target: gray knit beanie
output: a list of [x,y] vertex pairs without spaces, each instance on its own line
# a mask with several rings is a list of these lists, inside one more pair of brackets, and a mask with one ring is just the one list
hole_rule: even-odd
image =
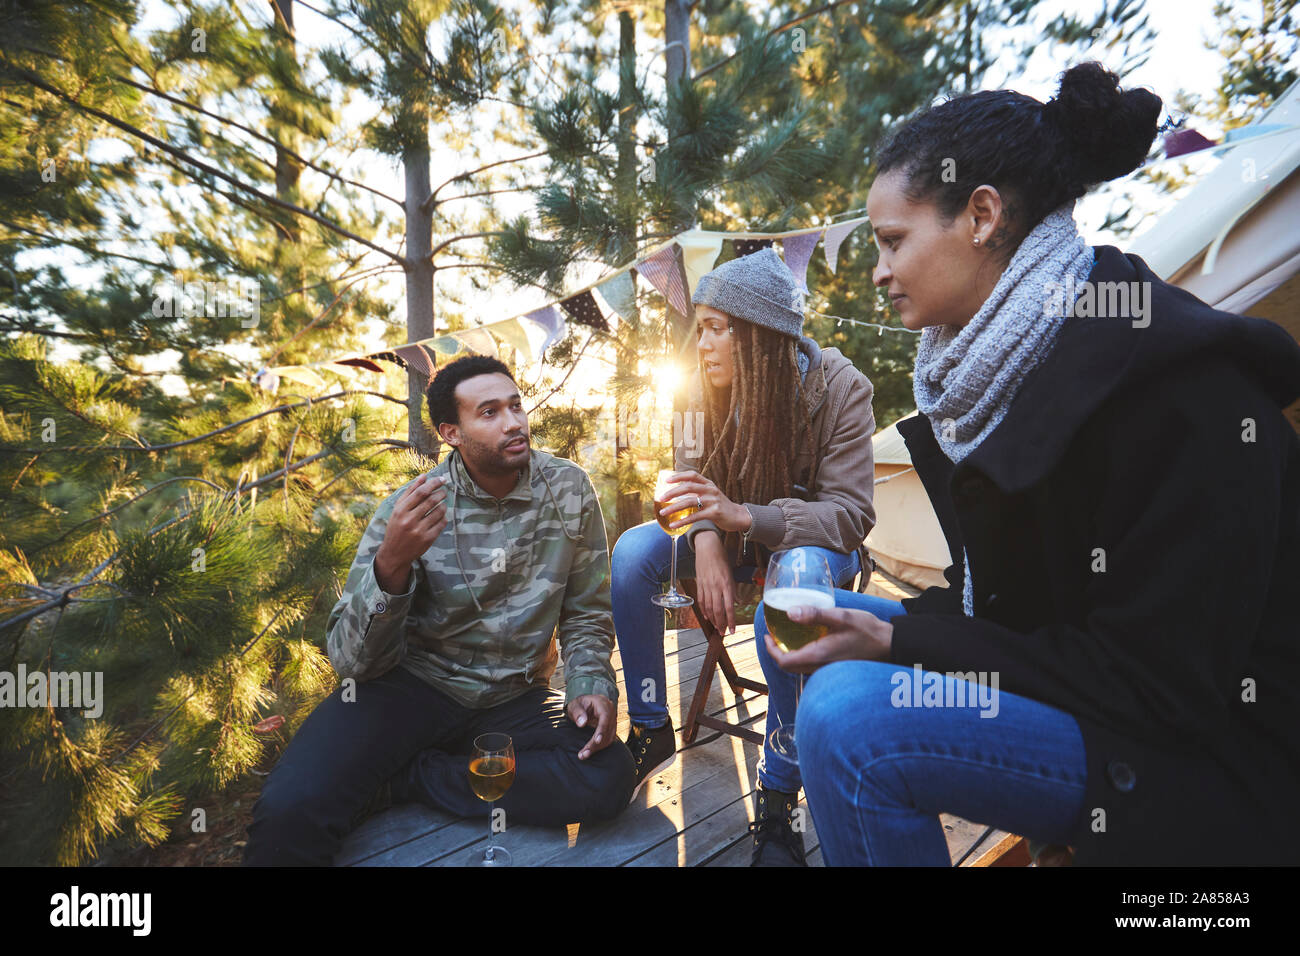
[[785,335],[798,339],[802,337],[804,319],[802,294],[785,263],[773,248],[767,247],[757,252],[730,260],[700,278],[692,298],[693,304],[710,306],[736,318],[767,327]]

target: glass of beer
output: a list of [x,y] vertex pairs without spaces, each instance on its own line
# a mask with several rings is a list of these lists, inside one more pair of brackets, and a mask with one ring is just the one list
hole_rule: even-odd
[[[765,623],[775,643],[786,652],[800,648],[825,635],[826,625],[793,622],[789,616],[789,610],[797,605],[832,609],[835,605],[834,584],[827,559],[815,549],[803,547],[772,554],[765,579],[763,601]],[[770,750],[777,757],[797,766],[797,749],[795,743],[795,726],[793,722],[776,728],[769,735]],[[804,679],[801,673],[796,688],[796,710]]]
[[501,733],[488,733],[475,737],[469,763],[469,782],[474,794],[489,804],[489,831],[488,844],[484,852],[471,854],[470,864],[481,866],[511,866],[512,858],[508,850],[493,845],[495,822],[493,811],[493,803],[505,794],[512,784],[515,776],[515,756],[511,736]]
[[668,592],[651,596],[652,602],[663,608],[677,608],[689,606],[694,603],[692,598],[677,591],[676,586],[677,575],[676,570],[677,539],[688,530],[689,525],[673,528],[668,527],[672,522],[698,512],[699,508],[682,502],[683,507],[667,516],[660,515],[660,509],[668,505],[672,492],[672,484],[668,479],[675,472],[671,469],[662,469],[658,473],[654,494],[654,507],[656,518],[661,528],[672,537],[672,546],[670,572],[670,588]]

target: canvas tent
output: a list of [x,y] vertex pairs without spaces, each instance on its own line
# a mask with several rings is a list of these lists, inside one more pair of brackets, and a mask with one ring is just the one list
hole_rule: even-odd
[[[1219,309],[1268,319],[1282,325],[1300,342],[1300,85],[1297,81],[1253,124],[1230,132],[1218,152],[1221,162],[1129,244],[1126,250],[1142,257],[1161,278],[1186,290]],[[875,507],[879,521],[866,540],[880,569],[919,588],[946,584],[941,572],[951,563],[943,534],[894,424],[872,436],[876,467]],[[1299,401],[1286,411],[1293,425],[1300,431]]]
[[867,537],[867,544],[879,568],[888,574],[920,589],[947,585],[942,572],[951,563],[947,545],[926,493],[914,469],[896,422],[873,436],[875,475],[874,505],[878,521]]
[[[1196,183],[1183,197],[1129,244],[1128,251],[1142,257],[1158,275],[1221,310],[1269,319],[1283,326],[1300,342],[1300,85],[1297,81],[1254,123],[1227,133],[1219,164]],[[1287,410],[1293,425],[1300,431],[1300,401]]]

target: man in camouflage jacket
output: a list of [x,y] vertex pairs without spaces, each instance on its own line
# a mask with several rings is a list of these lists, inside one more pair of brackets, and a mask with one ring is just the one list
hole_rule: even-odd
[[[474,355],[441,368],[427,391],[431,417],[453,450],[437,468],[398,489],[379,506],[363,537],[340,598],[329,617],[327,649],[343,684],[305,720],[268,780],[254,812],[245,859],[247,864],[330,862],[346,832],[378,803],[412,800],[464,817],[488,812],[469,787],[467,767],[475,735],[497,731],[512,736],[517,759],[514,784],[497,803],[508,823],[555,825],[611,818],[627,805],[634,779],[630,754],[615,733],[617,687],[610,659],[613,643],[607,542],[598,499],[586,473],[574,463],[529,448],[527,422],[517,389],[503,363]],[[548,689],[557,661],[556,637],[565,662],[565,698]]]

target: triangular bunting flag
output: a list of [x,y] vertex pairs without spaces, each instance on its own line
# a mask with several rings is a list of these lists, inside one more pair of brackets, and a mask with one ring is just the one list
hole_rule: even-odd
[[482,328],[471,329],[453,332],[451,336],[458,340],[468,348],[480,354],[497,356],[497,348],[495,342]]
[[397,348],[393,350],[398,356],[402,357],[409,367],[414,369],[426,377],[430,377],[433,373],[434,363],[431,357],[422,345],[416,344],[409,344]]
[[828,267],[833,274],[837,271],[839,249],[844,239],[863,223],[867,221],[867,216],[829,225],[825,230],[824,251]]
[[742,257],[772,246],[773,242],[769,239],[733,239],[732,244],[737,258]]
[[440,336],[426,342],[426,345],[441,355],[449,356],[457,354],[462,348],[461,343],[453,337],[449,336]]
[[609,326],[591,292],[587,290],[560,302],[561,307],[573,321],[603,331],[609,331]]
[[1198,132],[1190,129],[1172,131],[1163,137],[1163,145],[1166,158],[1170,158],[1206,149],[1215,145],[1214,141],[1208,139]]
[[1254,137],[1278,132],[1289,128],[1294,129],[1299,127],[1289,127],[1285,124],[1252,124],[1225,131],[1223,138],[1223,143],[1232,143]]
[[335,360],[334,364],[349,366],[358,368],[370,371],[382,373],[383,369],[367,358],[350,358],[346,359]]
[[532,347],[527,334],[517,318],[501,322],[495,323],[490,327],[492,332],[497,335],[516,350],[520,359],[526,364],[533,362]]
[[785,237],[782,241],[784,260],[799,287],[807,292],[806,271],[812,255],[821,237],[821,231]]
[[264,367],[255,374],[253,380],[255,384],[261,388],[274,394],[278,389],[280,377]]
[[677,236],[677,243],[681,246],[688,293],[693,292],[702,276],[711,271],[721,250],[723,239],[722,235],[713,235],[691,230]]
[[676,244],[670,244],[658,252],[637,264],[637,270],[667,301],[670,307],[680,314],[686,316],[693,314],[685,290],[685,278],[677,256]]
[[275,376],[302,384],[314,389],[324,389],[327,385],[318,374],[306,366],[288,366],[269,369],[268,375]]
[[563,336],[565,324],[563,319],[553,306],[547,306],[529,313],[524,317],[545,331],[546,338],[537,353],[540,355]]
[[406,361],[391,351],[386,351],[370,354],[367,358],[373,360],[391,362],[404,370],[408,367]]
[[632,269],[627,269],[612,276],[599,284],[597,288],[606,304],[622,319],[629,320],[634,315],[636,307],[636,288]]

